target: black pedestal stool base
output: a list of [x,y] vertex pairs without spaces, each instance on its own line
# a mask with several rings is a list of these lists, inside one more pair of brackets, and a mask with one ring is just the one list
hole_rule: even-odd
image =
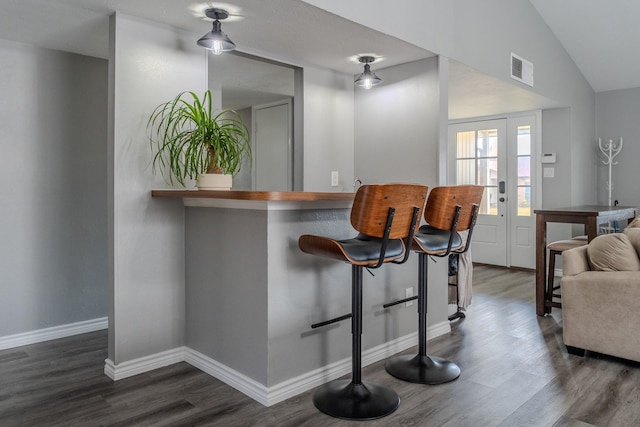
[[379,385],[367,382],[355,384],[350,380],[334,380],[324,385],[314,393],[313,402],[317,409],[331,416],[344,419],[357,420],[370,420],[380,418],[389,415],[398,408],[400,401],[399,396],[392,389]]
[[441,384],[452,381],[458,378],[461,372],[459,367],[453,362],[436,357],[431,356],[409,355],[401,355],[390,358],[384,366],[388,373],[399,379],[414,383],[433,385]]

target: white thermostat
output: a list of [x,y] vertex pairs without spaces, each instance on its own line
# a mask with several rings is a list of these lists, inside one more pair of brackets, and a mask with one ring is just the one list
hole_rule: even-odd
[[556,153],[543,153],[541,157],[541,163],[556,163]]

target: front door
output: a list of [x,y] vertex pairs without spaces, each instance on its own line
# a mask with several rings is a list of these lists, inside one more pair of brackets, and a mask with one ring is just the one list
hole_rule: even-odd
[[528,268],[535,268],[535,221],[532,208],[534,201],[533,159],[535,150],[536,115],[451,124],[449,130],[448,182],[455,184],[477,184],[485,187],[479,218],[474,230],[471,249],[474,262],[503,266],[514,266]]

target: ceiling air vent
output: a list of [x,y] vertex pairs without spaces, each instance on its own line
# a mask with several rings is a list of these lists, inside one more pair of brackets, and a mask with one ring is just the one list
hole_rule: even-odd
[[533,65],[532,63],[513,53],[511,53],[511,76],[512,78],[530,86],[533,87]]

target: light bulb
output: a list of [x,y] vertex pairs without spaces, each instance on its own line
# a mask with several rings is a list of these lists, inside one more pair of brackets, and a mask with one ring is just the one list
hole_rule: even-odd
[[372,79],[368,78],[365,78],[363,82],[363,88],[367,90],[372,88],[373,86],[373,84]]
[[223,44],[221,40],[215,40],[212,42],[211,51],[212,53],[216,55],[221,55],[223,52]]

